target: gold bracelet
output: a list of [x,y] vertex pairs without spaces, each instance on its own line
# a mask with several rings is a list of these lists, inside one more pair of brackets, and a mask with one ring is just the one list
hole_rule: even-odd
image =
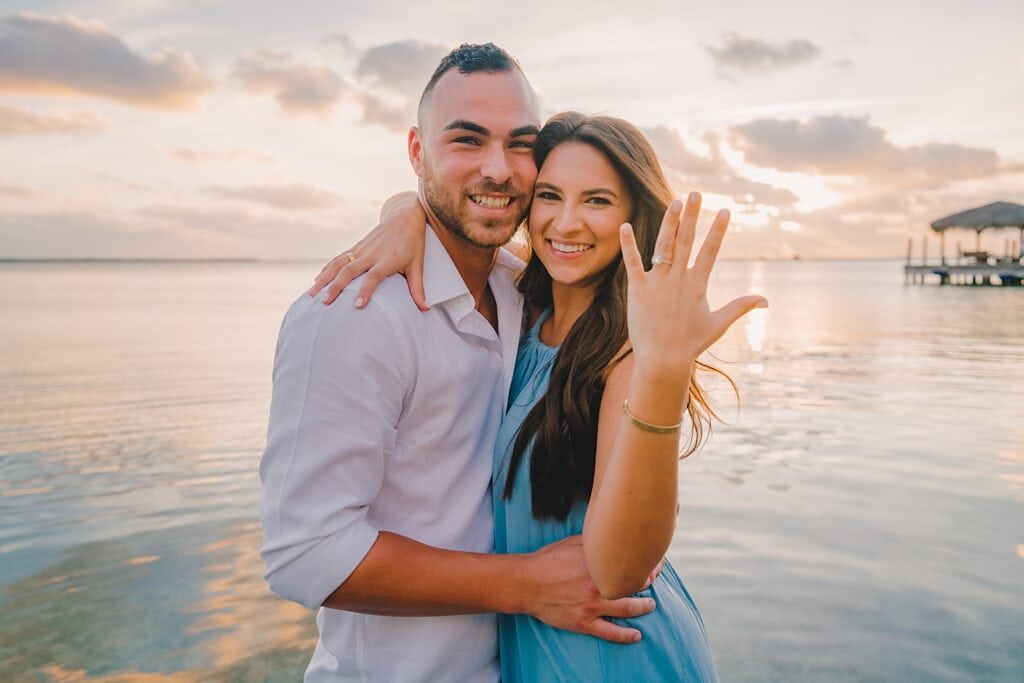
[[630,423],[644,431],[661,434],[678,432],[681,428],[683,424],[683,420],[676,424],[671,426],[664,426],[652,424],[641,420],[631,413],[628,406],[628,398],[623,402],[623,410],[626,418]]

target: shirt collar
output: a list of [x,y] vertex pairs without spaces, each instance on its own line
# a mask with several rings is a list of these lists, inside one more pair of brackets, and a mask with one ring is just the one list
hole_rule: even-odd
[[[428,223],[426,231],[423,280],[426,303],[430,307],[447,302],[470,293],[461,275],[458,271],[451,257]],[[489,282],[493,290],[496,283],[504,284],[505,280],[494,277],[494,270],[505,268],[511,271],[513,276],[521,272],[525,267],[525,263],[505,248],[500,247]]]
[[426,229],[424,259],[424,292],[427,305],[432,307],[464,295],[469,295],[469,290],[449,254],[429,224]]

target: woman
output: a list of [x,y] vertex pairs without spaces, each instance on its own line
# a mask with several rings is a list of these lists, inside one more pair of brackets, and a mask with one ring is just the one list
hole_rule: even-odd
[[[534,155],[539,171],[528,223],[531,255],[518,284],[528,306],[528,330],[519,347],[507,412],[497,439],[494,464],[495,540],[496,552],[524,553],[569,536],[581,533],[588,570],[597,589],[608,598],[638,593],[656,599],[656,612],[629,622],[644,634],[639,644],[619,645],[552,628],[529,616],[503,615],[499,618],[503,681],[607,680],[717,681],[700,613],[669,563],[652,582],[648,578],[669,547],[675,528],[680,417],[686,411],[693,428],[687,454],[698,448],[714,415],[694,377],[699,357],[741,315],[768,302],[757,296],[743,297],[712,313],[705,296],[709,276],[728,222],[728,211],[719,212],[692,268],[688,267],[701,198],[694,192],[684,206],[673,197],[650,144],[634,126],[618,119],[563,113],[551,118],[538,135]],[[337,266],[322,273],[314,290],[335,275]],[[423,213],[412,211],[418,231],[423,224]]]

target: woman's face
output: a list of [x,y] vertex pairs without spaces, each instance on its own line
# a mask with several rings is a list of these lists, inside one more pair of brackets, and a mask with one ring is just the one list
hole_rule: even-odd
[[549,153],[538,174],[529,219],[529,232],[533,250],[555,282],[570,286],[593,284],[593,278],[611,263],[620,253],[618,231],[622,223],[628,222],[632,213],[632,200],[619,175],[604,155],[591,146],[583,143],[570,142],[559,144]]

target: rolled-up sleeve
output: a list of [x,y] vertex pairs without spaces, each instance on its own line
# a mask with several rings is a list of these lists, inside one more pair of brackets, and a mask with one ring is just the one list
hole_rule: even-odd
[[265,539],[260,553],[266,563],[265,577],[275,594],[315,609],[355,570],[376,540],[378,532],[365,518],[380,490],[386,457],[393,450],[412,361],[389,314],[374,301],[362,311],[353,307],[354,294],[346,291],[331,307],[305,294],[287,311],[279,336],[273,375],[273,390],[266,447],[259,470],[262,486],[261,515]]

